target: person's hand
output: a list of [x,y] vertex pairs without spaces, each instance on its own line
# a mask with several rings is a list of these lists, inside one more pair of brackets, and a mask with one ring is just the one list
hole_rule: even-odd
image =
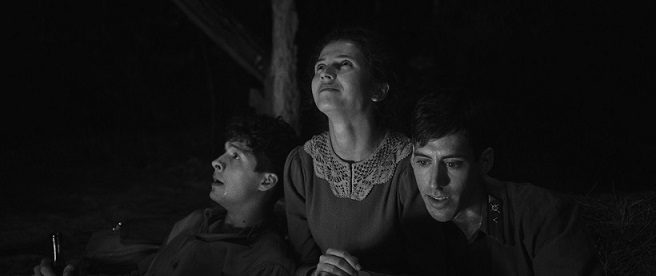
[[361,268],[357,257],[351,255],[345,251],[330,248],[319,258],[319,262],[316,269],[312,275],[315,276],[329,275],[348,276],[353,276],[357,275]]
[[[52,260],[49,258],[44,258],[39,265],[34,266],[33,270],[34,272],[33,276],[59,276],[54,272]],[[73,265],[69,264],[64,268],[62,275],[60,276],[73,276],[74,274],[75,268]]]

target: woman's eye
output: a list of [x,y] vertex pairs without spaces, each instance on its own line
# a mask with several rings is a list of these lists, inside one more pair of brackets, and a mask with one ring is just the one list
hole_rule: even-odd
[[237,153],[233,153],[232,155],[233,159],[239,159],[239,155]]
[[422,167],[425,167],[430,165],[430,161],[426,160],[419,160],[415,161],[415,163]]
[[315,67],[315,72],[318,72],[324,69],[325,69],[325,65],[323,64],[317,64]]

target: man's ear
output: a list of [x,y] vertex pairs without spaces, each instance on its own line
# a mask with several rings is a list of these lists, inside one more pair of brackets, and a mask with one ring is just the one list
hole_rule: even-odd
[[490,147],[486,149],[481,153],[481,154],[478,161],[481,175],[487,175],[488,173],[491,169],[493,165],[494,161],[494,153],[493,149]]
[[373,94],[372,97],[372,101],[377,102],[383,101],[385,98],[389,90],[389,84],[385,82],[386,83],[382,83],[375,85],[375,89]]
[[278,182],[278,176],[274,173],[264,173],[264,176],[262,181],[258,188],[259,191],[267,191],[275,187]]

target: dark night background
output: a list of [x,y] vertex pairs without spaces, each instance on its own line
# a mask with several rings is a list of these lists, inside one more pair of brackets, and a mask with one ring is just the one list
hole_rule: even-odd
[[[296,1],[300,22],[298,36],[299,70],[304,70],[313,41],[336,25],[361,24],[386,32],[401,62],[397,70],[405,85],[399,106],[406,107],[421,93],[451,86],[468,86],[495,106],[500,142],[492,175],[502,179],[533,183],[567,193],[637,192],[654,189],[648,174],[655,167],[656,145],[654,138],[655,47],[654,10],[640,3],[601,1],[458,1],[394,1],[378,0],[356,1],[307,1]],[[247,111],[249,90],[263,87],[219,48],[170,1],[119,1],[25,1],[9,10],[6,86],[2,96],[3,139],[1,177],[4,215],[22,210],[42,211],[52,206],[42,203],[49,195],[84,189],[86,181],[107,183],[121,190],[130,185],[113,182],[181,164],[203,168],[192,172],[195,178],[210,181],[210,161],[222,152],[221,130],[228,116]],[[267,48],[271,45],[271,10],[268,1],[224,1],[249,32]],[[302,135],[306,138],[318,131],[307,122],[314,116],[304,72],[299,72],[301,91],[304,95]]]

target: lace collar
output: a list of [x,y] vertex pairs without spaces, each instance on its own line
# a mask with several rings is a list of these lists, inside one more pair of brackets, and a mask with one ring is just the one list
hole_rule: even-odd
[[369,193],[375,185],[386,183],[393,177],[395,169],[399,161],[400,161],[409,155],[411,151],[411,146],[408,138],[399,133],[393,132],[388,132],[382,142],[372,155],[366,159],[359,162],[351,163],[345,162],[336,155],[333,150],[330,141],[329,133],[325,132],[317,135],[305,143],[304,149],[313,159],[314,171],[316,176],[328,182],[334,195],[340,198],[347,198],[359,201],[363,200]]

